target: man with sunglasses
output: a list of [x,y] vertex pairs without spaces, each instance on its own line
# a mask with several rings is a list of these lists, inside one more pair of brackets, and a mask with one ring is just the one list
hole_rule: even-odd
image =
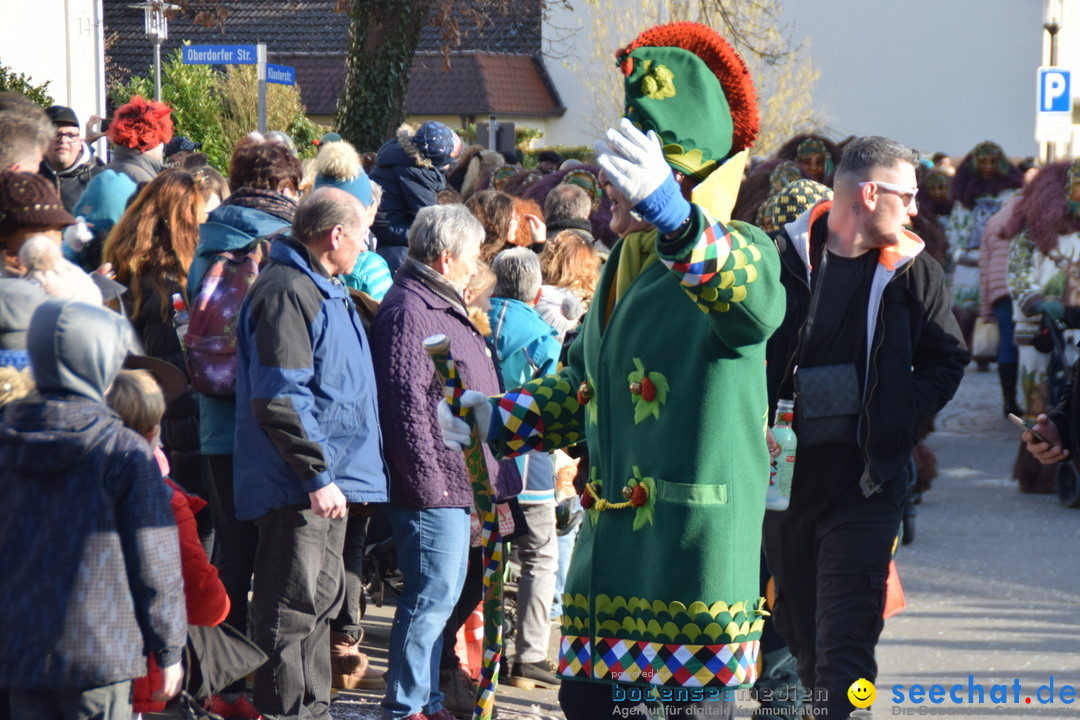
[[52,122],[56,133],[46,148],[39,173],[53,184],[59,192],[65,209],[70,213],[97,169],[104,164],[95,155],[92,148],[83,140],[78,119],[72,108],[55,105],[45,110],[46,114]]
[[875,646],[882,629],[888,567],[908,490],[908,468],[919,422],[939,411],[956,391],[968,359],[939,265],[923,252],[923,242],[904,227],[917,210],[915,203],[918,153],[888,138],[872,136],[850,141],[835,172],[833,201],[820,201],[775,235],[789,301],[784,323],[768,343],[769,400],[795,397],[798,450],[788,510],[766,513],[764,536],[767,560],[776,580],[775,623],[796,658],[801,680],[830,718],[845,718],[853,711],[846,690],[857,679],[876,680]]

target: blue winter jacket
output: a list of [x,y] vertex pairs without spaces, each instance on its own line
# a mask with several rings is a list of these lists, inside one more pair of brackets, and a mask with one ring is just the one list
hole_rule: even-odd
[[234,495],[238,520],[254,519],[281,507],[310,504],[308,494],[335,482],[350,503],[371,503],[387,501],[387,476],[383,461],[374,372],[369,344],[359,316],[343,283],[327,274],[304,245],[284,235],[271,245],[271,264],[260,273],[245,300],[239,321],[234,464]]
[[[248,247],[255,239],[289,228],[289,223],[277,217],[258,210],[232,205],[222,205],[211,212],[206,223],[201,226],[199,243],[188,273],[187,286],[188,297],[193,299],[214,255],[224,251],[234,251]],[[200,451],[204,454],[232,454],[235,419],[235,402],[200,395]]]

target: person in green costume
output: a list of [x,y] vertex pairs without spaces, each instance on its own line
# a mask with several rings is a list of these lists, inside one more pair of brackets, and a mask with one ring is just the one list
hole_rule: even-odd
[[[494,398],[466,392],[462,402],[475,408],[476,425],[495,452],[506,457],[531,450],[550,451],[588,440],[591,478],[581,498],[588,513],[572,559],[563,599],[560,702],[568,719],[610,717],[613,711],[639,712],[642,698],[665,704],[668,715],[695,712],[699,702],[720,703],[721,715],[732,712],[733,689],[754,683],[764,614],[759,589],[759,551],[770,460],[765,439],[768,406],[765,378],[765,343],[784,315],[785,301],[775,249],[763,231],[728,219],[758,123],[754,90],[742,60],[714,30],[694,23],[676,23],[649,29],[616,55],[625,78],[625,117],[597,146],[604,175],[634,212],[653,227],[626,235],[612,250],[581,332],[563,369]],[[467,443],[467,426],[440,407],[444,438],[453,448]]]

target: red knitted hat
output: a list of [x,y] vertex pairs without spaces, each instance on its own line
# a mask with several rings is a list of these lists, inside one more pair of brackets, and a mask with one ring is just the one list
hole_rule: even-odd
[[160,144],[168,143],[172,139],[173,125],[171,118],[172,108],[163,103],[144,99],[137,94],[126,104],[122,106],[115,112],[108,131],[109,140],[113,143],[143,152],[149,151]]

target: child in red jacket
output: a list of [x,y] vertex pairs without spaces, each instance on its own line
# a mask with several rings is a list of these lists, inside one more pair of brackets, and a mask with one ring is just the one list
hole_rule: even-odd
[[[169,464],[159,445],[160,424],[166,405],[161,388],[147,370],[122,370],[109,390],[106,398],[109,406],[119,415],[124,424],[146,438],[154,448],[154,453],[160,465],[163,479],[172,490],[171,505],[179,532],[184,590],[189,625],[216,626],[225,620],[230,608],[230,602],[216,569],[209,561],[198,537],[195,514],[206,506],[206,501],[188,494],[169,478]],[[153,658],[148,657],[148,675],[133,681],[133,711],[142,713],[163,711],[166,703],[150,701],[153,690],[161,683],[160,672]]]

